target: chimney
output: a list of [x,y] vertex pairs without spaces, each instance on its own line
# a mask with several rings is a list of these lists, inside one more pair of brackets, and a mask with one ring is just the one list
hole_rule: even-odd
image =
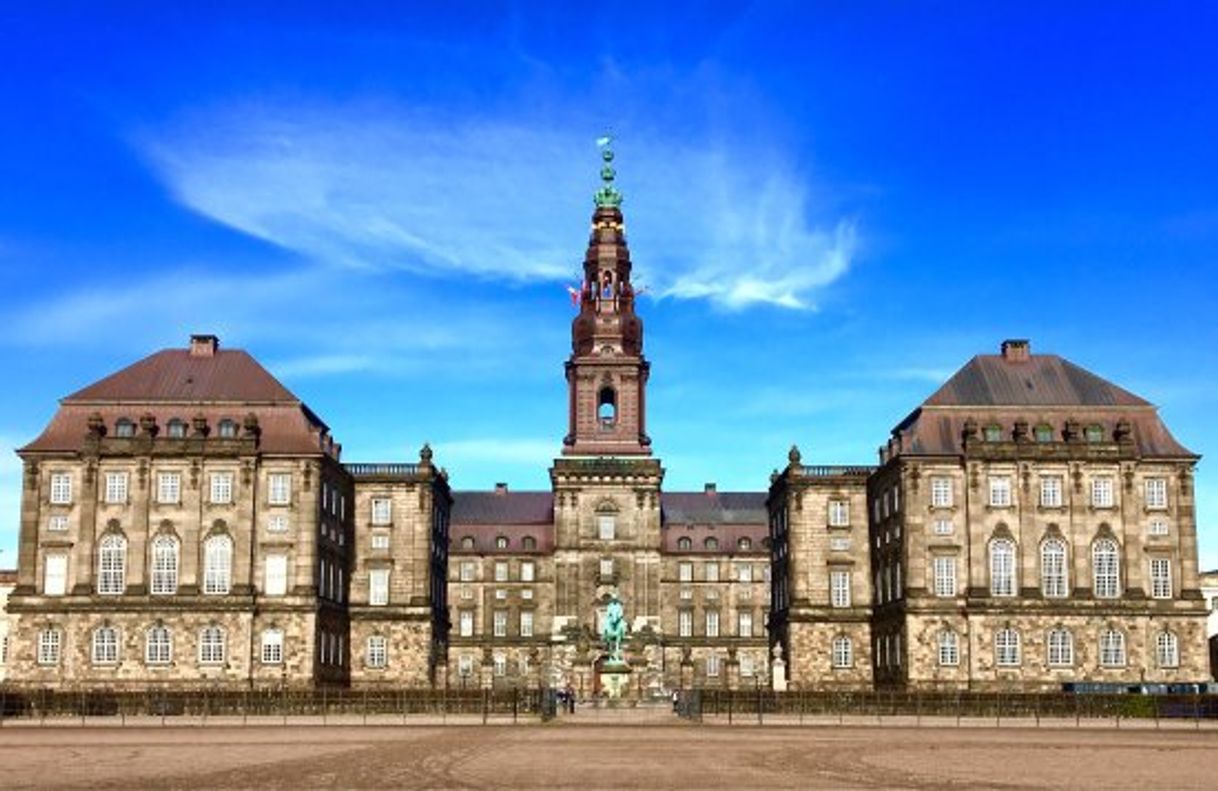
[[716,482],[709,482],[704,484],[704,493],[709,496],[715,496],[717,492]]
[[217,336],[209,334],[192,334],[190,337],[190,346],[189,348],[191,357],[213,357],[218,349],[219,341]]
[[505,482],[497,482],[495,485],[495,494],[500,496],[508,494],[508,484]]
[[1004,341],[1001,346],[1001,354],[1004,360],[1011,362],[1027,362],[1030,358],[1030,342],[1026,339],[1009,339]]

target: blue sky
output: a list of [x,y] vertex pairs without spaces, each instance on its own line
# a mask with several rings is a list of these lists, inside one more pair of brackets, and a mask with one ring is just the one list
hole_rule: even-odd
[[[652,363],[649,428],[671,487],[763,488],[793,441],[811,462],[871,463],[891,427],[973,354],[994,352],[1004,337],[1031,337],[1034,351],[1055,351],[1155,401],[1178,438],[1200,454],[1218,454],[1214,391],[1218,388],[1218,56],[1212,42],[1218,12],[1202,3],[656,4],[511,3],[344,4],[341,13],[296,3],[290,12],[256,4],[6,4],[0,11],[0,260],[3,275],[0,420],[0,566],[14,562],[21,467],[10,451],[37,435],[60,397],[158,348],[183,345],[190,331],[215,331],[226,346],[247,348],[331,423],[349,461],[411,458],[427,439],[459,488],[542,488],[566,427],[565,361],[571,308],[564,292],[582,260],[599,165],[594,138],[613,129],[625,211]],[[1218,567],[1218,477],[1207,458],[1197,472],[1203,567]]]

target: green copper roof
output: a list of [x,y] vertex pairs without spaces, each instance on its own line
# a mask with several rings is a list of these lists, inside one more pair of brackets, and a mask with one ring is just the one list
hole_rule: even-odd
[[614,181],[616,173],[612,165],[614,154],[612,148],[612,138],[607,136],[601,138],[597,141],[602,149],[602,158],[604,162],[600,174],[604,185],[595,193],[594,202],[599,207],[620,207],[623,197],[614,186]]

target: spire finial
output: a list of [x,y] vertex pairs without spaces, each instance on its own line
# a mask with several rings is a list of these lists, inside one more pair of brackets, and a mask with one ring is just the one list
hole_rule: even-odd
[[621,205],[623,197],[615,188],[614,183],[616,172],[612,164],[614,153],[612,148],[613,138],[609,133],[597,139],[597,144],[601,151],[601,156],[604,163],[600,173],[603,184],[601,189],[597,191],[594,197],[595,204],[599,207],[608,207],[615,208]]

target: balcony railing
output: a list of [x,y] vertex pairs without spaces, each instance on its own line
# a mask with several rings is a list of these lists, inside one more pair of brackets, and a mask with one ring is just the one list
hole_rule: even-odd
[[404,478],[415,477],[418,473],[419,465],[414,463],[348,463],[343,466],[353,478]]
[[877,468],[872,466],[860,465],[806,465],[801,467],[801,474],[806,477],[866,477],[872,474]]

